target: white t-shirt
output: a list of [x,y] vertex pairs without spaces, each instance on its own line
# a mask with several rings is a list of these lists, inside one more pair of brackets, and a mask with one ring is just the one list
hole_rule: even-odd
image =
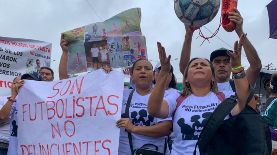
[[[133,124],[143,126],[147,126],[154,125],[160,122],[167,120],[171,120],[171,118],[163,119],[154,118],[148,114],[147,109],[148,99],[150,95],[150,94],[143,96],[140,95],[135,91],[132,98],[129,111],[129,116],[132,120]],[[145,144],[153,144],[157,146],[158,146],[159,152],[163,153],[164,151],[165,137],[158,137],[160,138],[146,136],[132,133],[132,137],[133,147],[135,149],[142,147]],[[129,142],[128,137],[128,133],[124,130],[126,129],[121,129],[120,132],[119,155],[129,155],[131,154]],[[128,98],[131,91],[132,90],[126,89],[124,91],[123,97],[123,101],[122,114],[125,113],[125,109]]]
[[227,91],[233,91],[229,81],[221,83],[217,83],[218,89],[218,90],[222,92]]
[[[17,102],[14,102],[12,106],[12,108],[10,114],[10,135],[11,133],[10,137],[9,146],[7,155],[17,155],[17,149],[18,145],[17,132],[18,127],[17,122]],[[17,101],[17,98],[16,99]]]
[[176,98],[180,96],[180,92],[176,89],[172,88],[168,88],[170,89],[165,90],[164,97],[168,97],[166,96],[171,95],[172,97],[172,95],[176,97]]
[[[198,138],[200,134],[210,115],[221,102],[215,93],[211,92],[205,96],[201,97],[193,95],[188,96],[180,105],[177,109],[174,115],[173,126],[173,131],[172,135],[173,143],[172,148],[171,155],[182,155],[193,154],[194,149]],[[170,95],[164,98],[167,102],[169,107],[169,115],[172,116],[176,108],[176,97]],[[235,93],[228,91],[230,92],[224,92],[226,99]]]
[[98,57],[99,51],[99,49],[97,48],[91,48],[92,57]]
[[107,61],[108,57],[107,56],[108,52],[105,48],[103,51],[102,49],[100,53],[101,55],[101,59],[103,62]]
[[[9,122],[10,124],[10,119],[6,121],[0,123],[0,142],[7,143],[9,143],[10,131],[10,127]],[[0,109],[2,109],[2,108],[5,104],[7,101],[7,97],[9,96],[1,96],[0,99]]]

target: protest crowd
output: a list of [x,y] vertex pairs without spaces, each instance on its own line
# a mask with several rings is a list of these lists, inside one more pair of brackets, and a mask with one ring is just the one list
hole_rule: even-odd
[[[192,40],[194,33],[199,27],[185,26],[184,40],[180,57],[179,68],[173,68],[168,50],[161,43],[157,41],[157,49],[159,56],[159,63],[154,67],[148,59],[142,58],[134,61],[130,68],[124,70],[124,74],[129,74],[131,85],[123,90],[122,105],[121,118],[113,125],[120,128],[118,152],[111,152],[108,146],[111,142],[105,139],[98,143],[107,154],[131,155],[129,154],[170,155],[211,154],[233,155],[237,154],[266,155],[277,153],[276,135],[277,131],[277,73],[271,76],[267,105],[264,112],[259,111],[260,99],[254,93],[255,84],[259,76],[262,66],[261,61],[255,48],[250,41],[243,29],[243,19],[238,10],[236,9],[228,15],[230,20],[236,24],[235,31],[238,40],[234,44],[233,49],[220,48],[212,50],[209,58],[191,57],[193,51]],[[40,81],[46,85],[54,80],[54,72],[50,67],[43,66],[36,60],[36,71],[26,73],[17,77],[12,81],[9,96],[0,96],[0,108],[0,155],[32,154],[33,147],[18,145],[19,140],[17,136],[21,128],[17,123],[18,117],[18,107],[23,103],[18,98],[18,94],[27,89],[22,89],[27,80]],[[80,118],[85,115],[97,116],[97,111],[86,111],[79,101],[83,103],[92,103],[93,98],[85,97],[81,99],[72,97],[72,105],[68,105],[68,100],[59,101],[78,110],[69,115],[65,107],[65,115],[59,115],[60,110],[58,106],[59,102],[53,102],[53,107],[49,108],[47,104],[37,103],[36,106],[49,109],[46,115],[31,114],[29,104],[24,103],[25,112],[23,120],[32,121],[36,119],[46,120],[50,122],[57,117],[72,118]],[[110,74],[114,70],[107,61],[111,59],[108,53],[108,47],[102,44],[100,49],[93,45],[89,51],[91,58],[90,64],[94,69],[92,73],[100,70],[105,74]],[[71,79],[67,68],[69,61],[69,43],[62,34],[60,44],[62,53],[59,68],[59,80]],[[43,153],[46,149],[40,145],[40,154],[53,154],[48,150],[58,149],[59,155],[76,154],[94,154],[89,152],[79,153],[75,147],[88,147],[91,142],[73,143],[69,144],[74,146],[74,153],[70,152],[67,144],[61,145],[51,145],[51,149],[47,145],[48,153]],[[72,80],[72,89],[63,89],[53,88],[57,93],[47,99],[54,98],[58,93],[62,96],[67,93],[71,95],[74,88],[84,81]],[[177,90],[177,81],[173,71],[179,70],[183,76],[183,90]],[[249,64],[248,68],[243,67],[241,61],[241,51],[244,51]],[[109,96],[107,100],[112,107],[119,108],[112,101],[114,96]],[[106,115],[114,115],[114,111],[105,110]],[[100,150],[95,149],[95,155]],[[67,133],[69,137],[74,134]],[[101,98],[97,99],[99,104]],[[96,126],[101,124],[90,124]]]

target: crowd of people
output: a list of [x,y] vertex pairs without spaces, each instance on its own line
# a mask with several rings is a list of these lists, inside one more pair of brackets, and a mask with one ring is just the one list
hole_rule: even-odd
[[[157,50],[159,54],[160,63],[154,68],[150,61],[144,59],[140,59],[134,62],[129,72],[132,83],[132,88],[126,88],[123,93],[122,112],[121,110],[122,118],[117,121],[115,125],[120,129],[120,133],[118,153],[120,155],[139,154],[140,151],[151,150],[153,155],[158,154],[184,155],[191,154],[200,154],[199,150],[195,149],[200,136],[210,118],[215,110],[223,101],[231,96],[236,96],[236,102],[229,115],[225,117],[225,120],[229,120],[241,114],[246,107],[249,107],[258,113],[258,107],[259,102],[257,98],[251,96],[251,92],[259,75],[262,65],[256,50],[247,37],[243,30],[243,19],[237,9],[230,13],[229,19],[237,25],[235,31],[239,39],[234,44],[234,49],[219,48],[211,52],[209,59],[196,57],[190,58],[192,49],[191,44],[194,31],[199,28],[186,26],[186,32],[180,58],[179,69],[183,76],[183,91],[178,91],[176,87],[177,82],[170,61],[170,57],[161,43],[157,42]],[[17,131],[18,127],[16,123],[17,115],[17,96],[25,80],[50,81],[54,81],[54,73],[52,69],[48,67],[42,67],[38,70],[38,74],[32,73],[28,73],[14,79],[11,89],[11,96],[0,96],[0,119],[2,123],[0,129],[0,155],[16,155],[16,149],[9,148],[17,148]],[[273,150],[277,148],[274,137],[277,127],[277,75],[272,75],[270,86],[271,93],[270,98],[271,101],[266,110],[260,117],[270,126],[272,133],[272,142]],[[67,69],[68,57],[68,43],[62,36],[60,44],[62,51],[59,69],[59,80],[69,78]],[[246,70],[241,63],[241,54],[243,48],[250,66]],[[91,50],[93,57],[98,57],[96,50],[93,46]],[[108,66],[101,67],[107,72],[113,70]],[[92,62],[97,62],[96,59]]]

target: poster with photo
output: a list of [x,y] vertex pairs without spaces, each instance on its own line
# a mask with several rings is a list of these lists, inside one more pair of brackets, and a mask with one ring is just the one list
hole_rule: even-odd
[[94,70],[102,67],[107,65],[116,68],[123,68],[131,66],[133,62],[139,59],[147,59],[146,39],[141,32],[140,26],[141,16],[141,12],[139,8],[134,8],[118,14],[111,18],[103,22],[99,22],[91,24],[72,30],[63,33],[64,37],[69,43],[69,48],[68,71],[70,75],[74,74]]
[[18,38],[0,37],[0,95],[2,96],[9,95],[12,82],[15,77],[23,75],[25,73],[29,73],[36,72],[36,75],[40,75],[38,73],[41,67],[50,67],[51,59],[51,50],[52,44],[47,42],[35,40]]

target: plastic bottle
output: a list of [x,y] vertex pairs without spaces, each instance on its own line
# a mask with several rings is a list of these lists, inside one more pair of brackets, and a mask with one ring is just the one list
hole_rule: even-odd
[[234,22],[230,21],[228,17],[229,15],[228,13],[233,11],[235,7],[236,9],[237,7],[237,1],[239,0],[222,0],[222,4],[221,15],[222,20],[221,20],[223,28],[228,32],[232,32],[236,28],[236,24]]

